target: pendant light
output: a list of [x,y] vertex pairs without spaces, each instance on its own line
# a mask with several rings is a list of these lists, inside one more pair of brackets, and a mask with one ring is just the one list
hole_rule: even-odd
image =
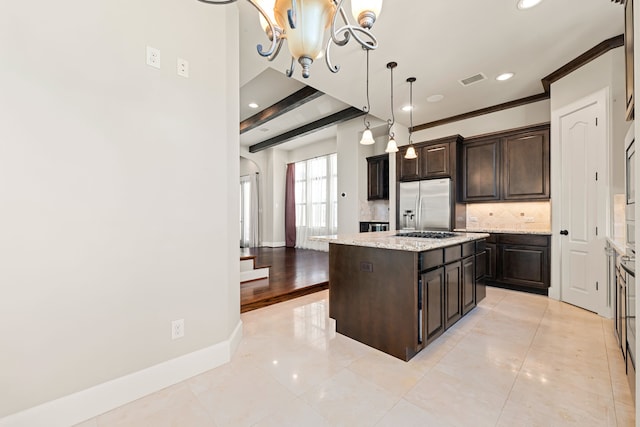
[[417,155],[411,139],[413,126],[412,116],[413,114],[413,100],[412,95],[413,91],[412,87],[414,82],[416,81],[416,77],[411,77],[406,80],[410,83],[410,116],[409,139],[409,146],[404,157],[407,159],[416,159]]
[[366,92],[367,106],[363,107],[363,109],[366,113],[364,120],[365,129],[360,140],[360,144],[365,145],[371,145],[375,143],[372,133],[370,129],[370,123],[367,119],[370,111],[369,83],[369,53],[370,49],[366,49]]
[[390,153],[394,153],[399,151],[396,142],[394,138],[394,133],[392,132],[392,128],[395,122],[394,108],[393,86],[393,69],[397,67],[397,62],[390,62],[387,64],[387,68],[390,69],[391,81],[391,112],[392,118],[388,120],[388,130],[389,140],[385,152]]

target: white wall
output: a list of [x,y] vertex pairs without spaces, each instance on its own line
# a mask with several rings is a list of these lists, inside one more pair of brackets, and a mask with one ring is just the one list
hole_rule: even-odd
[[322,141],[320,141],[288,151],[287,156],[287,163],[293,163],[327,155],[332,154],[337,152],[337,142],[335,138]]
[[[64,0],[34,4],[15,2],[2,9],[0,31],[0,177],[0,337],[0,418],[150,367],[227,341],[239,323],[238,196],[238,94],[237,9],[176,0],[98,1]],[[145,65],[145,45],[161,49],[162,70]],[[171,341],[170,321],[185,319],[185,338]],[[190,61],[190,79],[176,76],[176,57]]]
[[240,157],[240,161],[239,170],[240,176],[252,175],[256,173],[260,173],[260,169],[257,163],[244,157]]

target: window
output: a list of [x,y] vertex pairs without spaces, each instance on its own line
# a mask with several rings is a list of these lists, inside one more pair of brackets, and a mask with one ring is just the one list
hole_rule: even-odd
[[333,154],[315,158],[295,163],[295,183],[297,247],[316,249],[321,248],[314,242],[310,242],[307,238],[314,235],[336,234],[337,230],[337,155]]

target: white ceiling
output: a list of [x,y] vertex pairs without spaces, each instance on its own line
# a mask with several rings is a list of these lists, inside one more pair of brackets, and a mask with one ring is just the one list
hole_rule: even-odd
[[[409,127],[409,113],[401,111],[401,107],[409,103],[409,85],[405,78],[415,76],[413,125],[417,125],[541,93],[543,89],[539,80],[604,40],[624,33],[624,6],[605,0],[545,0],[533,9],[521,11],[516,8],[516,0],[492,0],[472,1],[432,0],[427,1],[387,0],[373,29],[380,47],[370,53],[370,86],[372,114],[383,120],[390,117],[390,75],[386,65],[390,60],[399,63],[394,72],[394,90],[396,122]],[[282,99],[307,84],[327,94],[264,125],[270,132],[254,130],[242,135],[241,143],[248,146],[350,106],[361,108],[366,104],[365,91],[366,54],[353,40],[345,47],[332,46],[333,62],[342,66],[337,74],[330,73],[322,59],[312,65],[310,79],[302,79],[298,65],[291,80],[282,73],[291,65],[286,43],[275,61],[269,62],[257,54],[256,45],[270,43],[258,23],[258,12],[246,1],[240,1],[240,98],[242,119],[256,113],[245,106],[251,101],[259,102],[260,110]],[[481,72],[489,79],[467,87],[462,86],[457,81]],[[506,70],[516,73],[515,77],[505,82],[496,82],[495,77]],[[445,99],[437,103],[427,103],[426,98],[434,94],[443,94]],[[345,7],[350,17],[350,3],[346,0]]]

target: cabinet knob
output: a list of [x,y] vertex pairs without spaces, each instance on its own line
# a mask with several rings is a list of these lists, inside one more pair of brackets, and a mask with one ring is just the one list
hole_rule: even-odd
[[560,233],[562,235],[567,236],[569,234],[568,230],[561,230]]

